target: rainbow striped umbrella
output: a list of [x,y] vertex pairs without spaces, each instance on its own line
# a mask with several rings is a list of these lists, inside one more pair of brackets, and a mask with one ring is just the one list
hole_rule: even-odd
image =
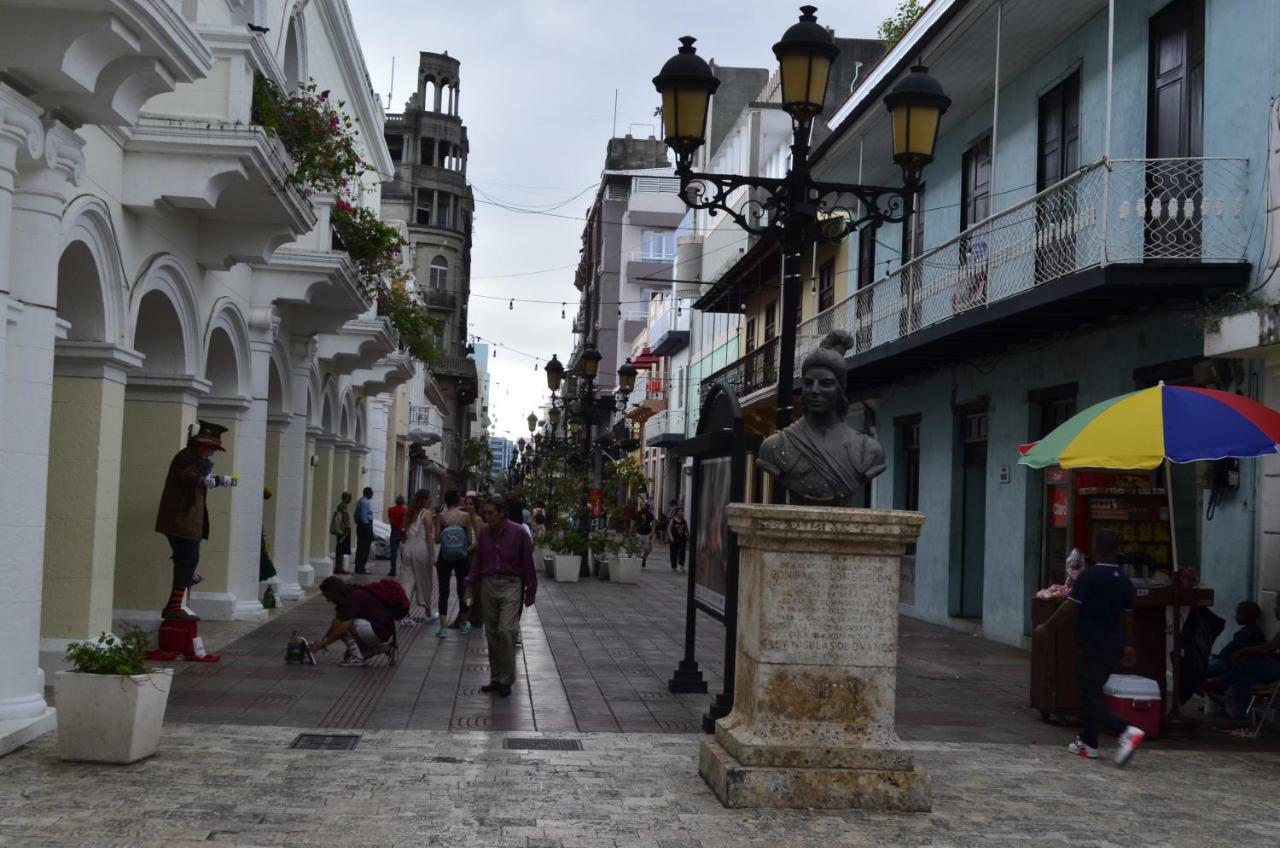
[[1280,413],[1242,396],[1212,389],[1160,385],[1109,399],[1078,413],[1038,442],[1021,446],[1020,464],[1038,468],[1055,465],[1065,468],[1089,467],[1127,469],[1152,469],[1167,461],[1180,463],[1236,457],[1253,457],[1280,452]]

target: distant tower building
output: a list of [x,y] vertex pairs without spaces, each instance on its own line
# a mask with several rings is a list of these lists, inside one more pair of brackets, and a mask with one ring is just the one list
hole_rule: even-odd
[[442,398],[444,462],[457,485],[465,485],[463,450],[466,439],[479,434],[471,429],[478,416],[469,408],[480,398],[476,365],[468,356],[467,313],[474,199],[465,175],[469,150],[467,131],[459,114],[460,62],[446,54],[421,52],[415,93],[410,97],[402,114],[388,114],[384,132],[395,167],[395,177],[382,185],[383,218],[405,220],[414,254],[415,277],[430,310],[443,323],[440,358],[429,370],[427,396]]

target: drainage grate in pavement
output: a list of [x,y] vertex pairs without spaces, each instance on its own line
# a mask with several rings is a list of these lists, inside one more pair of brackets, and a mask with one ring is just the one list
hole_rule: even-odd
[[290,749],[329,751],[344,751],[353,750],[360,739],[360,735],[344,734],[340,735],[320,734],[309,734],[305,733],[297,736],[290,745]]
[[502,746],[508,750],[553,751],[582,751],[581,741],[574,739],[528,738],[505,738]]

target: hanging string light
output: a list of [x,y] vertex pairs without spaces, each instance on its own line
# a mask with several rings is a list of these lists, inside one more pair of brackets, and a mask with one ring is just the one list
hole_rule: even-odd
[[566,318],[565,303],[562,302],[562,306],[561,317],[563,321]]
[[513,311],[514,309],[514,299],[509,300],[509,311]]

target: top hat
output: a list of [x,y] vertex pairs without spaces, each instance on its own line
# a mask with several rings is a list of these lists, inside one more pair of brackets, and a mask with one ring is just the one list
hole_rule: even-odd
[[221,441],[221,435],[227,431],[227,427],[202,420],[198,420],[198,429],[190,435],[190,439],[212,447],[219,451],[225,451]]

